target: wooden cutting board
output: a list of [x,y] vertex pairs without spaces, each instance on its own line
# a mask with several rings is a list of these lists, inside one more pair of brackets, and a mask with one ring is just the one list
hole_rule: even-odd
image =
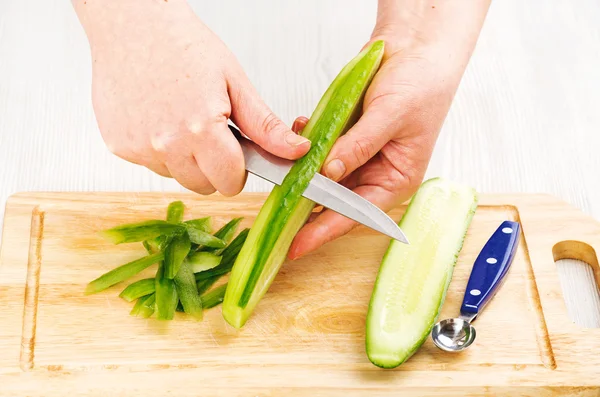
[[[600,272],[593,248],[600,248],[600,223],[552,197],[541,195],[499,195],[482,197],[457,265],[441,316],[456,316],[473,261],[495,228],[505,219],[521,222],[523,234],[514,263],[501,290],[475,323],[478,337],[472,348],[460,354],[443,353],[429,341],[405,364],[394,370],[382,370],[370,364],[364,346],[365,315],[377,269],[388,244],[388,238],[361,227],[307,257],[284,265],[271,288],[246,326],[240,332],[225,324],[218,307],[208,311],[203,322],[194,322],[181,315],[172,323],[129,317],[132,305],[117,297],[122,285],[93,296],[83,296],[84,285],[107,270],[145,254],[140,244],[113,246],[98,237],[97,231],[122,223],[163,217],[168,202],[181,198],[187,206],[186,218],[213,215],[217,227],[233,216],[245,216],[244,226],[250,226],[266,195],[247,194],[232,198],[186,194],[68,193],[28,193],[12,196],[7,203],[0,256],[0,396],[168,396],[468,396],[552,396],[557,395],[600,396],[600,329],[583,329],[569,321],[554,260],[567,257],[584,260],[593,266],[597,276]],[[390,213],[399,220],[404,206]]]

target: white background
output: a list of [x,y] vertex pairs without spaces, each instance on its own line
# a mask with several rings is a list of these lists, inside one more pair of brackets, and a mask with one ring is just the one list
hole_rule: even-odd
[[[505,0],[493,2],[476,49],[445,124],[428,171],[428,176],[442,176],[473,185],[480,192],[543,192],[556,195],[600,220],[600,22],[600,3],[596,0]],[[181,190],[177,184],[117,158],[107,151],[97,130],[90,99],[91,70],[88,42],[68,0],[23,1],[0,0],[0,220],[6,198],[13,192],[33,190],[72,191],[158,191]],[[257,0],[199,1],[192,1],[199,16],[229,45],[264,98],[281,118],[290,124],[297,115],[309,115],[334,76],[368,39],[375,19],[376,0]],[[568,305],[581,323],[600,327],[600,302],[597,291],[583,292],[586,281],[593,280],[590,268],[567,260],[560,267],[567,290],[578,292],[569,294]],[[269,191],[269,184],[250,178],[246,191]]]

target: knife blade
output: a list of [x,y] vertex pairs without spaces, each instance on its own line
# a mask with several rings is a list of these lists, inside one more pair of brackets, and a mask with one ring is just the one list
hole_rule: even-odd
[[[366,199],[343,186],[318,173],[317,172],[301,196],[332,210],[342,215],[405,244],[409,244],[408,239],[395,221],[383,211]],[[250,173],[277,185],[281,185],[285,177],[295,162],[280,158],[266,151],[250,140],[244,137],[236,127],[229,125],[229,127],[240,143],[244,157],[246,170]]]

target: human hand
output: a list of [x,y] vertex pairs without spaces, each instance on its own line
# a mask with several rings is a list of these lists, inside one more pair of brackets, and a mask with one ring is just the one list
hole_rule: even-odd
[[[384,59],[365,96],[362,117],[346,134],[338,139],[325,162],[322,172],[328,177],[344,185],[386,211],[410,198],[417,190],[423,179],[439,133],[475,43],[476,37],[452,43],[437,36],[440,32],[431,27],[425,30],[430,34],[434,33],[435,39],[429,40],[422,35],[416,40],[408,35],[399,34],[396,27],[379,20],[371,41],[384,39],[386,46]],[[331,210],[326,209],[320,213],[314,213],[296,236],[288,253],[289,259],[295,259],[317,249],[324,244],[345,234],[358,224]],[[302,116],[296,120],[293,127],[296,131],[301,130],[308,120]]]
[[291,159],[299,158],[310,149],[310,141],[295,134],[278,119],[262,100],[233,55],[211,30],[202,23],[185,1],[154,2],[114,0],[100,3],[74,1],[75,7],[89,38],[93,59],[93,104],[98,124],[104,141],[112,152],[123,159],[142,165],[165,177],[173,177],[186,188],[202,194],[210,194],[217,190],[225,195],[234,195],[242,190],[246,177],[241,147],[226,125],[229,118],[254,141],[268,151],[280,157]]

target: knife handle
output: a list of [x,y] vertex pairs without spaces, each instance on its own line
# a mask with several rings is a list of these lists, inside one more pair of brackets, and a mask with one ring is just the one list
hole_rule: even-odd
[[479,254],[474,264],[467,286],[461,308],[461,313],[475,314],[479,314],[490,300],[495,294],[502,282],[510,267],[517,248],[520,235],[520,227],[519,223],[510,221],[504,221],[497,229],[487,242]]

